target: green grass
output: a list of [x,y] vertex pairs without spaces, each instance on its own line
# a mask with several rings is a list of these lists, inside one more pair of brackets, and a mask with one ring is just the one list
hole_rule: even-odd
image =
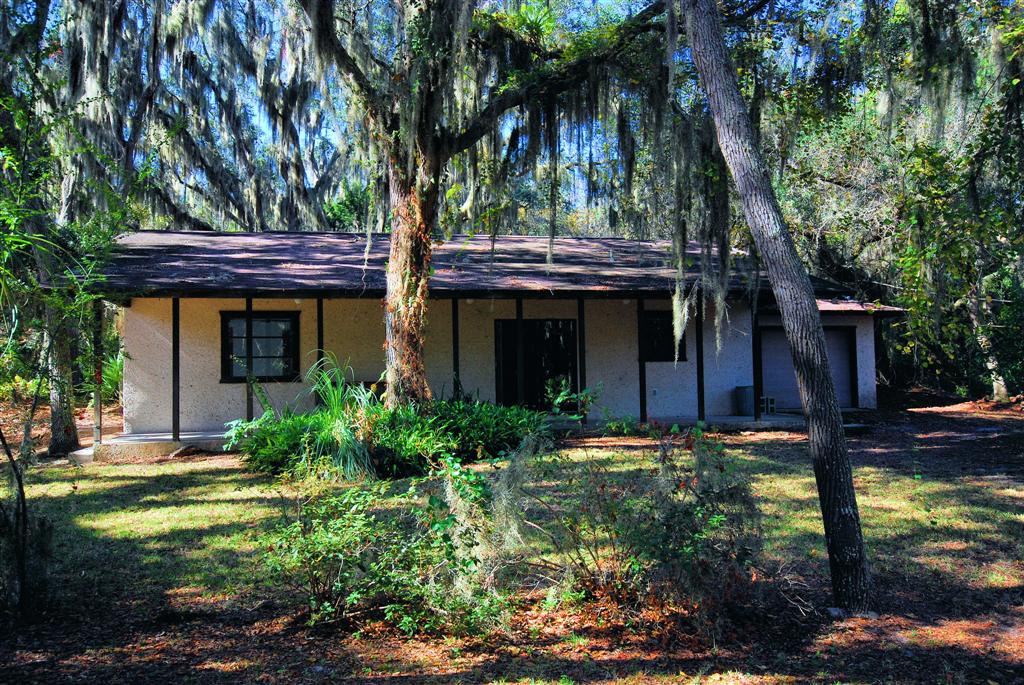
[[[1011,477],[973,473],[967,456],[965,466],[937,463],[925,468],[910,459],[904,464],[885,461],[858,464],[854,476],[866,545],[876,573],[905,578],[909,583],[921,578],[978,589],[1024,585],[1024,511],[1024,483]],[[751,475],[764,517],[766,554],[779,564],[801,561],[816,562],[821,573],[827,573],[818,498],[814,478],[804,451],[760,445],[729,451]]]
[[[970,675],[988,668],[1007,669],[1010,632],[990,648],[973,646],[1018,620],[1013,613],[1024,580],[1024,462],[1014,440],[1024,434],[1023,425],[991,445],[914,437],[894,445],[883,431],[854,446],[855,477],[865,536],[884,616],[869,632],[851,633],[826,623],[809,625],[803,641],[770,645],[770,661],[752,653],[718,665],[714,653],[697,654],[690,662],[662,665],[656,648],[620,673],[618,682],[727,682],[749,676],[756,682],[774,682],[821,672],[824,683],[840,658],[852,683],[890,676],[912,680],[922,673]],[[130,618],[129,606],[176,606],[176,602],[225,605],[252,596],[280,598],[287,589],[266,587],[259,563],[259,534],[283,519],[295,503],[272,479],[247,472],[234,457],[221,457],[140,464],[41,467],[29,471],[29,493],[35,507],[55,523],[55,587],[79,605],[113,607],[114,616]],[[807,580],[805,598],[818,609],[828,605],[828,574],[816,489],[804,443],[772,438],[729,438],[728,454],[749,474],[762,511],[767,572],[780,569]],[[523,656],[503,676],[513,683],[593,680],[615,664],[601,657],[606,645],[600,633],[572,624],[550,635],[533,623],[515,637]],[[360,663],[373,672],[417,673],[472,669],[481,656],[462,642],[389,642],[367,655],[360,651],[373,641],[341,636],[334,643],[357,651]],[[565,451],[570,460],[598,460],[624,479],[649,466],[651,454],[605,446]],[[291,663],[290,636],[250,658],[265,664],[275,659]],[[536,479],[529,487],[549,498],[559,497],[559,474],[553,471]],[[894,666],[902,649],[914,649],[922,670],[905,673]],[[552,603],[551,612],[572,611],[571,596]],[[294,604],[281,604],[280,613],[291,616],[303,601],[294,596]],[[538,538],[530,540],[537,555],[554,552]],[[207,628],[203,617],[196,634]]]
[[270,479],[243,471],[232,456],[199,460],[187,460],[145,464],[96,464],[81,468],[63,466],[34,470],[29,477],[28,494],[37,510],[55,523],[56,573],[62,584],[70,583],[74,590],[88,594],[121,590],[122,584],[103,581],[130,579],[133,593],[184,591],[206,597],[233,595],[250,590],[258,581],[255,552],[257,535],[269,525],[281,519],[287,500]]
[[[272,479],[245,472],[231,456],[200,460],[141,464],[91,465],[83,469],[64,466],[34,469],[29,478],[29,495],[40,512],[55,522],[57,572],[75,582],[96,574],[129,573],[138,587],[159,590],[189,588],[204,595],[226,595],[247,590],[259,584],[254,551],[258,534],[283,518],[290,501]],[[902,471],[881,465],[859,465],[855,475],[866,540],[876,571],[906,577],[927,577],[978,589],[1024,584],[1020,559],[1024,559],[1024,484],[1011,478],[923,472],[912,464]],[[797,564],[826,573],[819,507],[813,476],[799,448],[762,443],[728,451],[750,475],[763,512],[766,555],[777,564]],[[573,459],[599,460],[625,478],[648,459],[638,453],[588,449],[568,452]],[[550,493],[557,493],[557,482],[538,483]]]

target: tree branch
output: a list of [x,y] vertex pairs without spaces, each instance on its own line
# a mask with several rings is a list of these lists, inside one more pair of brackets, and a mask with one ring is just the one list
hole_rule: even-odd
[[387,110],[384,96],[374,85],[368,76],[340,41],[335,26],[334,0],[300,0],[300,4],[310,21],[313,40],[318,56],[322,59],[330,58],[348,84],[364,101],[371,119],[379,125],[383,124]]
[[[535,99],[556,95],[576,87],[585,80],[591,67],[610,61],[623,51],[635,39],[647,33],[664,30],[664,23],[655,20],[665,12],[666,6],[664,0],[656,0],[635,15],[623,21],[616,32],[615,39],[601,50],[572,60],[547,65],[539,68],[543,72],[517,88],[503,90],[492,97],[471,122],[459,133],[454,136],[447,150],[449,157],[465,150],[487,133],[501,115],[513,108]],[[724,20],[727,25],[741,25],[770,4],[770,0],[756,0],[745,5],[741,3],[725,8]],[[563,53],[559,51],[544,52],[537,49],[534,54],[550,59],[559,59]],[[680,36],[685,32],[685,26],[680,18]],[[503,27],[498,28],[507,34],[511,34]]]
[[664,24],[653,21],[664,9],[664,3],[659,0],[620,24],[613,40],[601,49],[574,59],[538,67],[539,73],[528,78],[526,82],[517,87],[498,90],[462,131],[454,136],[450,142],[447,151],[449,157],[463,151],[472,145],[490,130],[501,115],[513,108],[534,100],[557,95],[572,89],[586,80],[592,67],[612,60],[626,48],[636,38],[646,33],[664,29]]

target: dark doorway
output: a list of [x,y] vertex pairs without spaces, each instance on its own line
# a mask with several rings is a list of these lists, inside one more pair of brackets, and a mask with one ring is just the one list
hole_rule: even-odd
[[[508,405],[521,404],[530,408],[546,410],[551,408],[546,396],[548,382],[562,378],[567,379],[573,392],[577,392],[577,322],[572,319],[522,319],[523,361],[523,370],[518,370],[517,339],[517,320],[502,319],[495,321],[496,357],[496,396],[499,404]],[[520,378],[523,386],[521,396],[519,390]]]

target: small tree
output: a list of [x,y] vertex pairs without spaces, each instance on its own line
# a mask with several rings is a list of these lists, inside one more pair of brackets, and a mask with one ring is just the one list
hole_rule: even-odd
[[793,356],[803,408],[808,421],[809,445],[817,484],[830,563],[834,601],[839,607],[856,611],[867,610],[870,600],[870,575],[861,529],[842,417],[829,366],[824,333],[810,280],[792,241],[760,153],[750,119],[727,49],[715,0],[684,0],[688,41],[709,102],[722,152],[737,186],[745,215],[771,282]]

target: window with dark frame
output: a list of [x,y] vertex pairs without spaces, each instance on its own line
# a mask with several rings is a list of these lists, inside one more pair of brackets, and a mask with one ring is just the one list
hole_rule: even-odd
[[[644,311],[641,317],[641,359],[646,362],[676,362],[672,311]],[[685,335],[679,342],[679,348],[678,361],[686,361]]]
[[[299,380],[299,311],[277,312],[257,311],[252,313],[252,373],[257,382],[293,382]],[[221,383],[246,382],[246,312],[221,312]]]

